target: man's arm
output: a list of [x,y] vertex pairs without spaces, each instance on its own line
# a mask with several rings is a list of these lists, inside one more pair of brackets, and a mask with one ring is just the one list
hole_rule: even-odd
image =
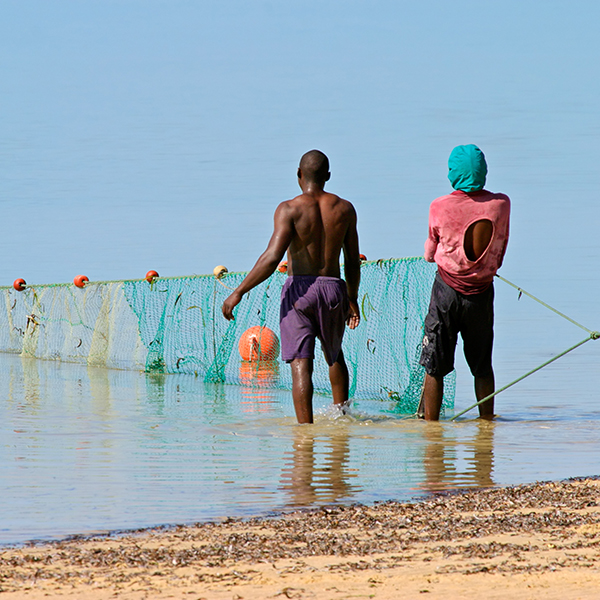
[[350,310],[347,322],[350,329],[356,328],[360,321],[360,314],[358,306],[358,293],[360,281],[360,260],[359,245],[357,227],[357,217],[353,206],[351,218],[346,234],[343,245],[344,259],[344,269],[350,306]]
[[505,232],[504,233],[504,242],[499,261],[498,270],[502,266],[504,257],[506,252],[508,242],[510,225],[510,200],[508,200],[507,207],[508,215],[507,215]]
[[289,205],[285,202],[279,205],[275,212],[274,219],[274,231],[266,249],[256,262],[254,266],[242,282],[230,296],[223,302],[222,309],[224,317],[229,320],[233,319],[233,309],[241,300],[243,295],[264,281],[274,272],[286,251],[293,237],[294,227]]
[[435,262],[434,258],[437,248],[439,241],[439,235],[437,230],[433,223],[433,209],[434,208],[430,207],[429,216],[429,226],[428,237],[425,243],[424,259],[428,262]]

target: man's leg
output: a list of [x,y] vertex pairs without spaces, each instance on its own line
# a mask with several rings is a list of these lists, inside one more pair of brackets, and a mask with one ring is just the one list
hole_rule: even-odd
[[423,391],[424,409],[424,420],[435,421],[439,420],[443,397],[443,377],[439,376],[426,374],[425,378]]
[[[479,401],[495,391],[495,380],[492,365],[494,310],[493,302],[494,298],[494,289],[492,284],[485,292],[465,298],[465,317],[461,334],[463,338],[465,357],[474,377],[476,399]],[[479,414],[481,419],[492,420],[494,415],[494,398],[479,406]]]
[[329,375],[332,388],[333,398],[334,405],[343,405],[348,401],[349,387],[349,376],[347,367],[342,350],[340,350],[338,357],[335,363],[329,367]]
[[421,356],[419,362],[425,368],[426,372],[421,401],[417,410],[418,414],[422,412],[425,420],[438,421],[440,415],[443,398],[443,376],[453,370],[455,352],[460,324],[460,295],[443,281],[438,273],[432,287],[431,298],[428,313],[425,319]]
[[[477,401],[481,400],[495,391],[495,381],[494,374],[492,371],[491,375],[483,376],[475,376],[475,390]],[[488,420],[492,420],[494,416],[494,398],[491,399],[482,404],[478,405],[480,418]]]
[[313,359],[307,358],[297,358],[291,361],[292,383],[292,392],[295,411],[298,423],[313,423],[313,410],[312,406],[313,388],[312,378],[313,370]]

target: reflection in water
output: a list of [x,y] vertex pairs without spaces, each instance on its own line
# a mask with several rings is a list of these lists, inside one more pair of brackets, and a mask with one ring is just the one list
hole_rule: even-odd
[[275,403],[275,396],[273,388],[276,387],[279,377],[279,364],[277,360],[265,361],[247,361],[243,360],[240,364],[239,377],[241,387],[240,392],[243,398],[244,412],[260,413],[269,412]]
[[[35,409],[38,405],[40,400],[40,389],[39,362],[38,360],[27,357],[22,359],[22,375],[24,398],[24,404],[31,413],[35,415]],[[11,370],[11,396],[14,389],[12,375],[16,375],[18,380],[20,375]]]
[[[577,411],[566,412],[568,419],[547,421],[534,412],[530,420],[425,424],[414,420],[390,420],[379,402],[357,401],[358,414],[386,416],[370,419],[334,416],[325,410],[313,426],[296,426],[291,393],[260,386],[277,373],[268,372],[242,386],[210,384],[192,375],[147,374],[2,355],[0,359],[0,478],[3,493],[0,505],[0,544],[48,536],[195,521],[261,514],[285,507],[308,507],[322,504],[414,499],[416,485],[420,496],[437,491],[562,478],[597,473],[597,457],[600,453],[600,419],[576,419]],[[330,399],[316,397],[315,402],[329,407]]]
[[308,506],[325,503],[335,503],[361,491],[362,487],[351,484],[348,480],[359,475],[355,472],[351,472],[347,467],[349,456],[349,432],[345,427],[326,434],[316,432],[313,427],[297,426],[294,431],[293,448],[291,453],[285,453],[291,458],[284,463],[281,480],[281,488],[288,496],[287,506],[293,507]]
[[89,379],[89,388],[92,401],[90,408],[94,414],[110,427],[112,412],[113,397],[112,396],[112,388],[109,376],[110,373],[107,369],[95,367],[89,367],[87,370],[87,375]]
[[463,431],[457,436],[456,428],[450,428],[441,423],[426,423],[424,429],[424,436],[426,443],[424,459],[425,480],[422,487],[429,491],[438,491],[468,487],[487,487],[495,485],[492,476],[494,458],[493,451],[493,438],[496,424],[485,421],[476,421],[472,424],[476,429],[472,437],[463,436]]
[[146,391],[148,400],[162,415],[165,401],[165,389],[167,376],[163,373],[152,372],[145,374]]

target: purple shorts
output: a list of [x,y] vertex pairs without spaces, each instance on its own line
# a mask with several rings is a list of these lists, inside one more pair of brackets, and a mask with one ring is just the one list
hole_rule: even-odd
[[314,358],[315,338],[319,338],[327,362],[330,366],[335,363],[341,350],[342,340],[349,311],[349,305],[345,280],[336,277],[312,276],[288,276],[282,290],[280,320],[282,359],[288,363],[297,358]]

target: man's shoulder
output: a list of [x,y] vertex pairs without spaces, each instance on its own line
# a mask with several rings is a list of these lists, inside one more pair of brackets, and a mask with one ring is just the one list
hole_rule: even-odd
[[492,200],[499,200],[510,204],[510,199],[508,195],[498,192],[491,192],[485,189],[478,192],[468,194],[460,191],[455,191],[436,198],[432,201],[431,205],[440,205],[462,201],[477,200],[481,201]]
[[350,212],[354,212],[355,210],[353,205],[350,201],[343,198],[334,194],[329,194],[327,195],[331,196],[331,200],[332,204],[335,204],[343,206],[346,210]]
[[511,203],[509,196],[503,193],[497,192],[486,192],[487,196],[485,200],[490,202],[502,213],[510,213]]
[[504,201],[506,203],[510,205],[510,201],[511,203],[509,196],[503,193],[497,193],[496,196],[500,199]]
[[349,210],[355,210],[351,202],[335,194],[329,192],[325,192],[319,197],[315,197],[309,194],[300,194],[294,198],[285,201],[280,204],[280,206],[286,206],[290,208],[302,208],[313,205],[320,204],[325,204],[331,206],[338,206],[343,207]]
[[486,190],[482,190],[490,199],[494,199],[499,200],[510,202],[510,199],[508,195],[500,192],[493,192]]
[[457,196],[454,191],[453,193],[443,195],[436,198],[431,202],[431,206],[433,206],[444,205],[452,202],[457,200]]
[[354,211],[355,210],[353,205],[350,201],[343,198],[337,195],[332,193],[326,192],[325,196],[327,201],[333,205],[339,205],[350,211]]

